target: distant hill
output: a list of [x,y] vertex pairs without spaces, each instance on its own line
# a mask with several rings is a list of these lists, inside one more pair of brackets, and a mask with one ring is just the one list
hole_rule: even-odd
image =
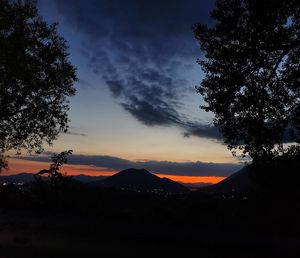
[[121,189],[148,192],[155,192],[160,193],[158,192],[177,193],[184,193],[189,192],[189,189],[181,184],[166,178],[161,178],[155,175],[144,169],[137,169],[131,168],[122,171],[107,178],[99,182],[102,185],[108,187],[113,187]]
[[27,183],[31,182],[35,180],[33,174],[29,173],[22,173],[14,175],[0,176],[0,182],[13,183]]
[[[0,182],[13,183],[27,183],[35,181],[33,174],[29,173],[19,173],[21,174],[2,176],[0,176]],[[106,178],[105,176],[90,176],[81,174],[81,175],[72,176],[74,177],[72,178],[83,183],[89,183],[102,180]]]
[[102,180],[108,177],[104,176],[90,176],[82,174],[74,176],[73,175],[73,179],[77,180],[83,183],[89,183]]
[[254,191],[258,188],[257,187],[256,183],[252,180],[249,174],[250,170],[247,166],[235,173],[218,183],[213,185],[204,187],[200,189],[200,191],[216,193],[234,193],[232,192],[241,193],[249,193]]
[[[167,178],[161,178],[151,173],[144,169],[132,169],[134,168],[124,170],[114,175],[109,177],[101,176],[90,176],[82,174],[81,175],[73,176],[73,180],[79,181],[83,183],[87,183],[91,186],[101,186],[112,187],[137,191],[150,192],[155,192],[180,193],[184,193],[189,192],[189,188],[181,184],[171,180]],[[0,176],[0,182],[13,183],[29,183],[35,181],[34,175],[30,173],[19,173],[21,174]]]

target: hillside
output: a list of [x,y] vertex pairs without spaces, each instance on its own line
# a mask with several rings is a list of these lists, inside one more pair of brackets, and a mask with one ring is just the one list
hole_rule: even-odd
[[216,193],[230,193],[234,192],[239,193],[249,193],[254,191],[257,187],[256,183],[251,179],[250,174],[250,170],[248,167],[244,167],[244,168],[238,171],[220,182],[214,185],[208,186],[201,188],[201,191]]
[[179,193],[183,193],[190,192],[188,188],[178,183],[166,178],[161,178],[155,175],[144,169],[137,169],[131,168],[122,171],[99,182],[102,185],[108,187],[114,187],[116,188],[130,190],[146,192],[156,192]]

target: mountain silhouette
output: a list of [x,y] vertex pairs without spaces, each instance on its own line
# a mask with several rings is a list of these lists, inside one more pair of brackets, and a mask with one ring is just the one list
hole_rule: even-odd
[[129,168],[131,169],[126,169],[105,179],[99,182],[103,185],[109,187],[114,187],[116,188],[130,190],[146,192],[154,192],[161,193],[159,192],[174,193],[184,193],[189,192],[188,188],[174,181],[167,178],[161,178],[155,175],[144,169],[139,169]]
[[13,183],[28,183],[34,181],[34,178],[33,174],[29,173],[19,173],[21,174],[11,175],[6,175],[0,176],[0,182]]
[[257,190],[258,186],[252,179],[250,174],[250,170],[248,166],[246,166],[240,170],[225,179],[218,183],[210,186],[203,187],[200,191],[210,192],[217,193],[248,193],[253,192]]
[[[0,182],[13,183],[27,183],[34,182],[35,180],[34,175],[31,173],[19,173],[21,174],[11,175],[6,175],[0,176]],[[73,180],[75,180],[79,181],[83,183],[89,183],[101,180],[107,177],[105,176],[90,176],[82,174],[74,176],[73,175]]]

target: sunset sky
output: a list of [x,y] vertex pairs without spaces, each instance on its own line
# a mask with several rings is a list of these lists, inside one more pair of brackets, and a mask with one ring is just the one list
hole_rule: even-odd
[[47,167],[48,157],[53,152],[73,149],[74,154],[65,170],[71,174],[108,175],[129,167],[142,167],[152,172],[185,182],[216,182],[238,170],[243,165],[227,150],[218,131],[212,124],[213,114],[207,113],[198,107],[203,104],[202,97],[195,92],[195,85],[200,83],[203,76],[200,66],[196,63],[197,59],[203,57],[192,31],[192,25],[198,22],[212,24],[208,14],[214,5],[214,0],[167,0],[163,1],[117,0],[39,0],[38,5],[40,13],[48,23],[58,22],[58,32],[68,41],[71,62],[76,66],[79,80],[76,84],[77,91],[76,96],[70,99],[70,130],[68,134],[62,134],[52,147],[46,147],[47,154],[37,157],[22,156],[17,159],[11,159],[10,170],[4,173],[31,172]]

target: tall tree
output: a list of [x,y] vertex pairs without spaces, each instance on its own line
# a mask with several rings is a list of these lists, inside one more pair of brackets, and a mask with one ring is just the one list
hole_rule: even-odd
[[4,159],[4,152],[11,150],[19,151],[23,149],[30,151],[41,151],[43,143],[51,144],[57,137],[59,133],[68,129],[68,119],[67,112],[69,108],[67,97],[75,94],[74,82],[77,80],[75,67],[68,61],[68,47],[65,40],[57,33],[56,24],[48,25],[38,13],[35,1],[25,0],[0,0],[0,168],[6,166]]
[[206,76],[197,88],[199,93],[203,96],[208,105],[202,107],[207,111],[212,111],[215,115],[214,124],[219,127],[229,148],[234,153],[240,149],[244,155],[249,154],[254,160],[281,155],[287,150],[284,146],[284,142],[294,143],[293,150],[299,147],[300,111],[300,2],[296,0],[217,0],[215,8],[211,13],[214,23],[210,26],[203,24],[196,24],[194,28],[195,35],[199,42],[201,48],[206,55],[199,62]]

